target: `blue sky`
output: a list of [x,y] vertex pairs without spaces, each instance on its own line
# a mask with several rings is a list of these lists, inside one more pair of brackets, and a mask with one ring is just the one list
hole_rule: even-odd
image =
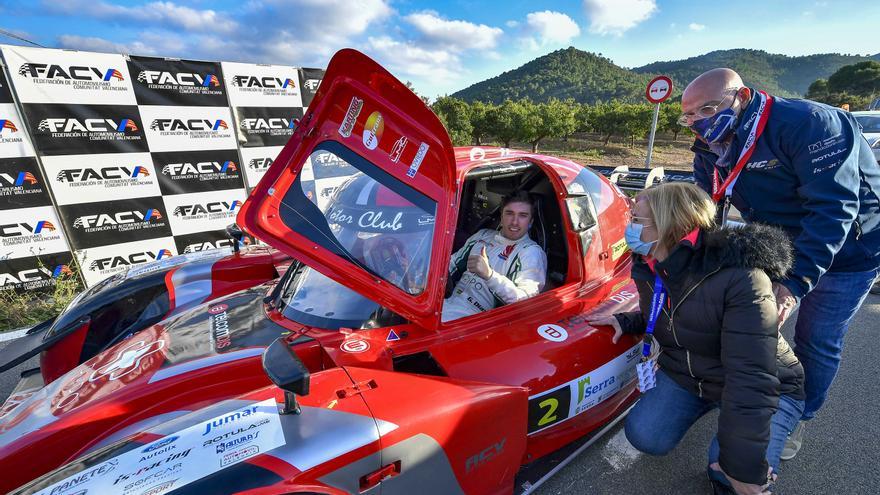
[[[401,79],[412,81],[417,92],[431,97],[447,94],[520,65],[548,52],[570,46],[602,54],[621,66],[634,67],[655,61],[681,59],[719,49],[752,48],[790,55],[835,52],[853,54],[880,54],[880,2],[854,1],[777,0],[713,2],[659,0],[505,1],[337,0],[247,0],[137,1],[105,0],[0,0],[0,28],[45,46],[172,57],[325,67],[332,53],[343,47],[355,47],[376,59]],[[2,35],[0,43],[23,44]]]

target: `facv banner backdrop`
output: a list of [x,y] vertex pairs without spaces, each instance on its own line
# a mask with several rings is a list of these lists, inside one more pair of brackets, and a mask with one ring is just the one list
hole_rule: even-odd
[[70,275],[71,254],[55,209],[52,204],[46,181],[38,163],[24,124],[14,103],[12,93],[4,72],[0,70],[0,290],[27,290],[51,287],[58,277]]
[[[23,116],[18,116],[8,84],[0,83],[0,209],[5,210],[0,231],[0,288],[38,288],[52,283],[52,276],[70,272],[71,247],[88,286],[134,265],[189,252],[232,246],[223,229],[233,221],[246,195],[246,187],[254,187],[289,139],[323,78],[324,70],[281,66],[184,60],[0,45]],[[341,171],[320,188],[326,197],[352,171]],[[309,185],[315,195],[320,194],[313,180]]]

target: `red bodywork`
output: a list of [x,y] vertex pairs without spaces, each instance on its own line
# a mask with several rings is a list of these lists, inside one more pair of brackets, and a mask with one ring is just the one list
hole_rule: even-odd
[[[250,271],[245,263],[215,282],[255,286],[217,297],[144,330],[83,363],[41,389],[15,396],[0,412],[0,460],[7,475],[0,479],[0,493],[26,486],[20,493],[73,494],[82,489],[123,493],[364,493],[512,493],[519,469],[596,430],[626,411],[637,397],[634,378],[639,342],[630,336],[612,345],[610,329],[588,326],[586,316],[632,310],[637,302],[622,234],[630,213],[628,199],[605,179],[568,160],[495,148],[453,148],[440,122],[404,85],[368,58],[350,49],[335,55],[313,103],[293,137],[243,207],[238,220],[249,232],[279,250],[279,261],[289,255],[340,284],[404,316],[408,323],[377,328],[327,330],[289,320],[271,300],[276,281],[259,284],[272,274]],[[339,142],[438,204],[426,289],[414,295],[354,265],[286,227],[279,219],[285,192],[292,187],[314,146],[329,140]],[[561,221],[556,240],[566,254],[557,282],[537,296],[452,322],[439,322],[444,284],[468,175],[483,168],[516,163],[546,175]],[[260,357],[265,346],[282,335],[311,374],[300,415],[278,415],[275,408],[285,397],[263,371]],[[375,108],[385,116],[384,136],[372,150],[357,132],[346,137],[339,129],[362,129]],[[576,204],[589,206],[596,224],[581,230],[572,216]],[[352,118],[351,99],[362,99],[363,109]],[[415,359],[431,367],[412,368],[405,365]],[[577,181],[589,173],[589,185]],[[412,144],[400,148],[401,136]]]

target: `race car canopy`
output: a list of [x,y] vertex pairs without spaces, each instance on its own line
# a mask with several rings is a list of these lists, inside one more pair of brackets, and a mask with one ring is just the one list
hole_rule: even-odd
[[357,51],[346,49],[334,55],[312,104],[284,149],[245,203],[238,216],[238,222],[259,239],[291,255],[335,281],[417,323],[434,328],[442,302],[442,285],[451,249],[450,225],[455,193],[455,162],[452,144],[441,122],[422,100],[378,64]]

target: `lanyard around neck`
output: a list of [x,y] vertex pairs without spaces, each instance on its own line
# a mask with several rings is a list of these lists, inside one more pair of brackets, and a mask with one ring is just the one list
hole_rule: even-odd
[[654,292],[652,297],[651,306],[644,339],[642,354],[646,359],[651,353],[651,344],[653,332],[658,318],[666,299],[666,290],[662,281],[659,275],[655,275],[654,288]]

